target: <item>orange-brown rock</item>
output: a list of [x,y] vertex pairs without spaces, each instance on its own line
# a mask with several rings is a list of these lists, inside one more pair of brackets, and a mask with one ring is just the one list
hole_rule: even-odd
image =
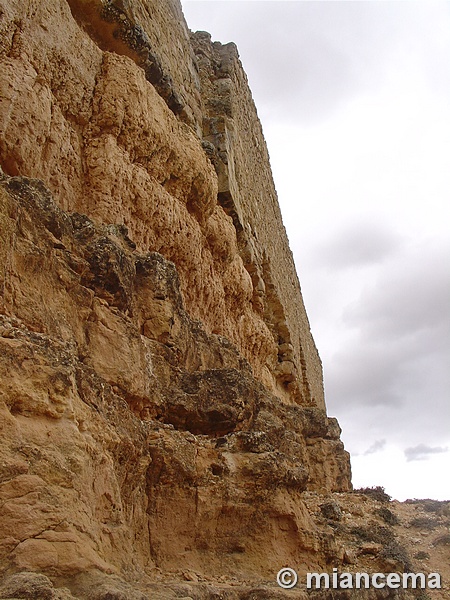
[[[126,226],[140,251],[156,250],[176,264],[185,303],[192,317],[200,319],[207,330],[229,338],[252,365],[256,377],[285,401],[324,407],[321,365],[310,331],[291,254],[280,215],[262,131],[234,45],[219,46],[203,35],[195,36],[192,48],[178,2],[109,2],[76,0],[38,3],[33,11],[26,1],[2,0],[1,110],[0,119],[0,163],[7,174],[42,178],[62,208],[88,214],[93,220]],[[256,183],[253,173],[255,163],[263,174]]]
[[[403,510],[367,496],[351,494],[350,460],[340,440],[340,425],[325,412],[321,365],[311,334],[277,201],[262,131],[235,45],[212,43],[207,33],[189,34],[178,0],[0,0],[0,599],[134,600],[179,598],[239,600],[308,597],[304,578],[307,571],[398,569],[410,567],[406,525],[397,531],[389,514]],[[423,547],[415,564],[431,571],[425,553],[442,569],[448,549],[446,507],[439,505],[435,517],[437,550]],[[286,564],[298,570],[301,580],[295,591],[285,592],[276,585],[276,572]],[[336,591],[333,598],[388,598],[385,590]],[[319,590],[313,598],[324,600],[331,596]]]
[[[142,573],[158,568],[170,572],[183,555],[183,567],[204,574],[213,573],[220,563],[223,574],[239,572],[246,576],[272,570],[272,548],[288,526],[300,556],[306,552],[321,555],[321,537],[315,535],[301,496],[304,490],[348,489],[348,461],[334,424],[320,409],[283,404],[252,376],[250,366],[231,343],[214,334],[208,334],[184,309],[176,268],[159,253],[140,254],[122,226],[96,225],[87,217],[58,209],[42,182],[21,177],[3,178],[0,189],[2,245],[2,311],[0,369],[3,418],[1,436],[2,572],[26,569],[71,580],[86,571]],[[289,561],[294,544],[278,545],[279,561]],[[309,475],[318,469],[323,471],[319,481]],[[267,557],[254,564],[254,555],[262,553]],[[328,465],[314,464],[326,456]]]

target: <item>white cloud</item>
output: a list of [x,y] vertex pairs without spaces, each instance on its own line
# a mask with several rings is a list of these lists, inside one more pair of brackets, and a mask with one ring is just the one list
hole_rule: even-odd
[[352,463],[353,479],[355,488],[381,486],[395,499],[403,501],[409,498],[434,498],[440,500],[450,500],[450,487],[447,478],[442,475],[448,471],[448,455],[444,453],[433,454],[428,461],[407,461],[402,450],[394,445],[387,444],[381,452],[365,456],[352,456]]

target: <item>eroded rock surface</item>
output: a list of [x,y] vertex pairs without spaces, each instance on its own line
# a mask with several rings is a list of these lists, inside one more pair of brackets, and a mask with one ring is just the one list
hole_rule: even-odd
[[[230,339],[252,366],[255,376],[283,400],[324,408],[321,365],[310,331],[292,258],[280,214],[261,128],[235,45],[212,44],[209,37],[199,34],[191,39],[177,0],[119,2],[48,0],[35,4],[29,0],[1,0],[0,164],[7,174],[40,178],[47,184],[60,208],[87,214],[97,222],[125,225],[140,252],[157,251],[176,264],[186,308],[209,331]],[[261,177],[253,177],[255,164]]]
[[[373,500],[351,494],[350,467],[336,420],[327,416],[323,396],[321,364],[311,334],[277,202],[262,132],[235,45],[212,43],[208,33],[189,34],[177,0],[41,0],[0,0],[0,521],[0,598],[126,600],[182,598],[238,600],[309,597],[303,579],[296,590],[285,593],[274,583],[278,569],[288,564],[303,574],[332,568],[403,569],[407,560],[396,544],[404,543],[403,534],[381,524],[390,516]],[[334,591],[333,598],[387,598],[385,591]],[[447,550],[443,512],[434,559],[444,562]],[[370,530],[365,526],[369,508],[374,519]],[[316,592],[312,597],[325,600],[328,592]]]
[[[253,377],[250,366],[229,341],[207,332],[184,309],[176,268],[159,253],[139,254],[123,227],[95,224],[87,217],[59,209],[40,180],[4,177],[0,189],[3,249],[1,349],[2,449],[2,530],[4,570],[27,568],[68,577],[92,568],[108,573],[159,568],[170,571],[182,554],[185,567],[208,572],[220,563],[224,572],[252,572],[252,552],[266,548],[265,569],[271,569],[271,551],[281,519],[287,523],[300,551],[321,552],[321,542],[309,530],[309,519],[300,495],[305,490],[349,489],[348,459],[333,423],[321,409],[284,404]],[[286,548],[279,560],[288,560]]]

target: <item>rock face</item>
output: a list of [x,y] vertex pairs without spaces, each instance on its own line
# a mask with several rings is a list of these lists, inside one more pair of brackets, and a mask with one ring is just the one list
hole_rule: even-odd
[[[0,0],[0,598],[93,598],[99,600],[161,598],[277,598],[285,595],[274,583],[277,570],[288,563],[303,572],[345,563],[345,546],[330,524],[342,511],[331,495],[351,490],[349,458],[342,445],[337,421],[326,416],[320,359],[312,339],[273,184],[265,142],[235,45],[212,43],[208,33],[189,34],[178,0]],[[370,592],[357,598],[388,597]],[[292,597],[307,597],[300,588]]]
[[[348,459],[339,438],[339,427],[318,408],[283,403],[253,377],[250,365],[227,339],[208,332],[185,311],[175,265],[156,252],[139,253],[122,225],[96,225],[88,217],[59,209],[41,180],[4,176],[0,186],[2,239],[2,308],[0,361],[2,413],[2,566],[6,571],[24,568],[69,578],[93,568],[108,573],[143,573],[156,567],[169,572],[182,556],[184,568],[209,573],[220,565],[224,573],[270,572],[274,543],[281,562],[289,560],[294,546],[282,541],[286,527],[298,547],[295,554],[320,553],[322,541],[310,532],[310,520],[301,496],[305,490],[346,490],[349,485]],[[264,549],[267,558],[254,565],[254,556]]]
[[[139,251],[156,250],[175,263],[185,304],[192,317],[201,320],[206,331],[221,335],[233,342],[252,367],[255,376],[284,401],[324,408],[321,365],[310,331],[291,254],[280,215],[261,128],[234,44],[212,44],[207,34],[196,34],[191,44],[178,1],[109,2],[73,0],[33,4],[1,0],[2,63],[0,133],[1,166],[6,173],[43,179],[61,208],[86,214],[96,221],[126,226]],[[255,183],[255,164],[261,176]]]

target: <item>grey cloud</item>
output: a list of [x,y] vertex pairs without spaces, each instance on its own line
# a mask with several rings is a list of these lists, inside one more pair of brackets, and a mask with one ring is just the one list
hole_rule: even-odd
[[326,390],[328,399],[341,409],[348,409],[353,406],[364,405],[368,407],[401,405],[403,396],[399,385],[400,379],[400,367],[398,357],[388,348],[378,345],[357,343],[349,345],[336,354],[327,362],[325,370]]
[[418,435],[427,436],[444,444],[448,438],[450,415],[448,392],[450,388],[450,372],[448,368],[450,361],[450,272],[447,265],[450,249],[445,247],[437,251],[432,244],[423,244],[418,248],[406,250],[381,267],[376,278],[368,283],[361,297],[345,310],[343,317],[345,328],[351,328],[353,335],[345,338],[340,345],[339,350],[327,355],[327,348],[322,346],[322,356],[324,363],[325,388],[328,406],[339,418],[351,419],[357,407],[365,407],[365,415],[358,414],[358,419],[373,435],[380,424],[373,421],[380,408],[384,408],[383,437],[407,444]]
[[365,221],[352,223],[340,228],[337,232],[328,234],[327,239],[322,241],[314,254],[314,262],[319,266],[323,266],[329,269],[345,269],[355,267],[364,267],[382,262],[400,250],[403,241],[400,235],[393,231],[391,227],[382,223]]
[[448,361],[437,352],[429,355],[418,346],[412,356],[408,352],[408,341],[396,345],[363,343],[359,342],[354,344],[350,343],[330,359],[324,361],[325,389],[329,411],[340,419],[353,422],[353,428],[367,430],[368,435],[382,435],[387,441],[408,444],[419,435],[442,444],[447,443],[450,419],[448,399],[449,380]]
[[[431,342],[440,350],[449,349],[448,342],[450,330],[450,311],[448,310],[450,298],[450,270],[447,265],[450,252],[448,243],[435,249],[432,244],[427,245],[422,245],[403,252],[397,260],[390,261],[389,265],[379,273],[375,281],[366,287],[360,298],[344,310],[343,319],[348,326],[359,328],[363,336],[375,339],[396,339],[414,334],[420,334],[423,339],[421,344],[428,352],[431,348],[427,338],[431,337]],[[410,345],[414,346],[414,340],[410,340]]]
[[382,435],[386,440],[407,444],[419,435],[428,436],[436,442],[447,443],[450,419],[448,399],[448,390],[450,385],[447,361],[438,353],[429,355],[418,346],[412,356],[408,352],[408,341],[394,345],[388,343],[384,345],[358,341],[346,345],[341,351],[324,361],[325,390],[329,412],[342,420],[353,422],[352,428],[367,430],[368,435]]
[[383,450],[386,444],[386,439],[381,439],[383,440],[376,440],[364,453],[364,455],[368,455],[373,454],[382,450]]
[[418,446],[406,448],[404,452],[406,458],[408,462],[418,460],[424,460],[429,459],[430,455],[449,452],[447,447],[431,447],[424,444],[419,444]]

